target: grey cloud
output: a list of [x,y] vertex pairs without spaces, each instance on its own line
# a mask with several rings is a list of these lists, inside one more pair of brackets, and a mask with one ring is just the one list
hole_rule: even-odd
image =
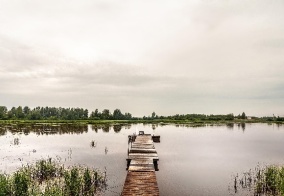
[[270,52],[275,52],[280,51],[278,52],[283,52],[284,48],[284,36],[281,38],[272,38],[264,40],[255,44],[256,49],[260,49],[261,48],[263,50],[267,50],[265,51],[269,52],[269,50],[273,50]]
[[1,5],[0,20],[1,26],[6,27],[0,29],[0,77],[1,87],[0,102],[4,105],[38,105],[86,107],[90,109],[97,108],[120,108],[138,115],[150,113],[154,110],[160,114],[185,113],[224,113],[246,111],[256,115],[266,115],[284,110],[283,96],[284,74],[283,43],[283,1],[256,0],[250,1],[178,1],[124,1],[120,2],[99,0],[78,2],[53,1],[5,2]]
[[10,38],[6,36],[1,36],[0,34],[0,44],[1,42],[0,51],[0,62],[1,66],[0,68],[5,74],[14,73],[19,73],[27,71],[31,72],[31,73],[44,67],[50,63],[50,58],[45,52],[39,51],[35,48],[23,43],[15,41]]

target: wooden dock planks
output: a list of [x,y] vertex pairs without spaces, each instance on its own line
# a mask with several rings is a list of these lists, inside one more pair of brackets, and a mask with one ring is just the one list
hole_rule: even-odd
[[128,160],[128,171],[123,190],[121,195],[125,196],[134,195],[159,195],[159,191],[157,183],[155,171],[157,170],[157,161],[159,160],[158,155],[154,146],[153,141],[151,135],[143,134],[145,135],[141,135],[135,136],[135,141],[131,145],[128,155],[127,162]]
[[159,191],[156,178],[156,175],[154,171],[149,171],[151,172],[128,172],[125,182],[125,184],[121,195],[124,196],[134,196],[139,195],[148,196],[152,195],[153,196],[157,196],[159,195]]
[[129,166],[128,171],[155,171],[155,167],[153,163],[153,159],[143,158],[139,159],[132,159]]

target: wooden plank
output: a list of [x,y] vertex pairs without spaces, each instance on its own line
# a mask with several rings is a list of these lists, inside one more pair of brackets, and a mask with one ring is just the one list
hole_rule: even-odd
[[125,160],[129,161],[129,163],[134,160],[139,161],[140,160],[144,160],[146,158],[152,160],[152,162],[160,160],[158,159],[160,158],[152,157],[142,157],[138,158],[137,157],[133,158],[129,158]]
[[135,150],[135,148],[138,149],[156,149],[154,147],[148,146],[132,146],[131,150],[132,149],[134,148]]
[[137,145],[150,146],[154,146],[153,142],[146,143],[140,142],[142,143],[136,142],[138,143],[134,142],[136,143],[132,143],[132,145]]
[[132,145],[135,145],[148,146],[146,145],[150,146],[154,146],[153,142],[134,142],[136,143],[132,143]]
[[145,157],[137,156],[130,156],[130,158],[129,156],[127,160],[137,160],[142,159],[142,160],[146,158],[152,159],[153,161],[157,161],[160,159],[156,156],[157,157],[149,157],[143,156]]
[[134,164],[132,165],[139,164],[153,164],[153,159],[135,159],[131,160],[130,164]]
[[153,165],[153,160],[151,159],[144,160],[144,159],[139,160],[138,158],[137,160],[133,159],[135,160],[131,160],[130,165],[135,165],[139,166],[146,165]]
[[152,143],[132,143],[132,147],[133,145],[142,146],[150,146],[154,147],[154,144]]
[[137,156],[146,157],[158,157],[158,154],[156,153],[129,153],[129,156],[134,156],[139,157]]
[[152,167],[155,165],[152,163],[148,163],[150,164],[130,164],[130,166],[144,167]]
[[152,138],[151,137],[147,138],[143,138],[137,137],[135,140],[135,142],[141,141],[139,142],[144,141],[145,142],[152,141]]
[[154,165],[153,167],[139,166],[129,166],[128,172],[129,171],[133,171],[131,172],[138,171],[155,171]]
[[140,149],[135,148],[131,148],[129,152],[132,153],[157,153],[155,149],[144,149],[140,148]]
[[145,159],[146,158],[155,160],[159,160],[159,157],[157,156],[149,156],[143,155],[145,156],[137,155],[130,155],[132,156],[128,156],[128,159],[132,160],[135,159]]
[[140,142],[133,142],[133,144],[144,145],[153,145],[153,142],[144,141],[146,142],[142,141]]

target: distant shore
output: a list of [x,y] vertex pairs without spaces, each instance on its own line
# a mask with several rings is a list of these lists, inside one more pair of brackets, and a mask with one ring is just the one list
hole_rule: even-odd
[[0,124],[32,124],[36,123],[43,124],[111,124],[137,124],[141,123],[148,124],[160,124],[164,125],[169,124],[179,124],[194,125],[211,124],[215,125],[221,124],[242,123],[269,123],[284,124],[284,121],[271,120],[257,119],[245,119],[223,120],[198,120],[200,119],[192,120],[182,120],[160,119],[154,119],[152,120],[0,120]]

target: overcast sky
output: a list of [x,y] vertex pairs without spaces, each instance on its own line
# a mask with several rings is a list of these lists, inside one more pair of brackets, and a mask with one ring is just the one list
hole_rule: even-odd
[[38,106],[84,107],[90,110],[107,108],[111,110],[119,108],[124,112],[129,112],[136,116],[149,115],[154,111],[159,115],[169,115],[179,113],[225,114],[230,113],[238,114],[245,111],[247,115],[284,115],[284,0],[278,0],[131,0],[15,0],[0,0],[0,104],[9,107],[21,105],[33,107]]

